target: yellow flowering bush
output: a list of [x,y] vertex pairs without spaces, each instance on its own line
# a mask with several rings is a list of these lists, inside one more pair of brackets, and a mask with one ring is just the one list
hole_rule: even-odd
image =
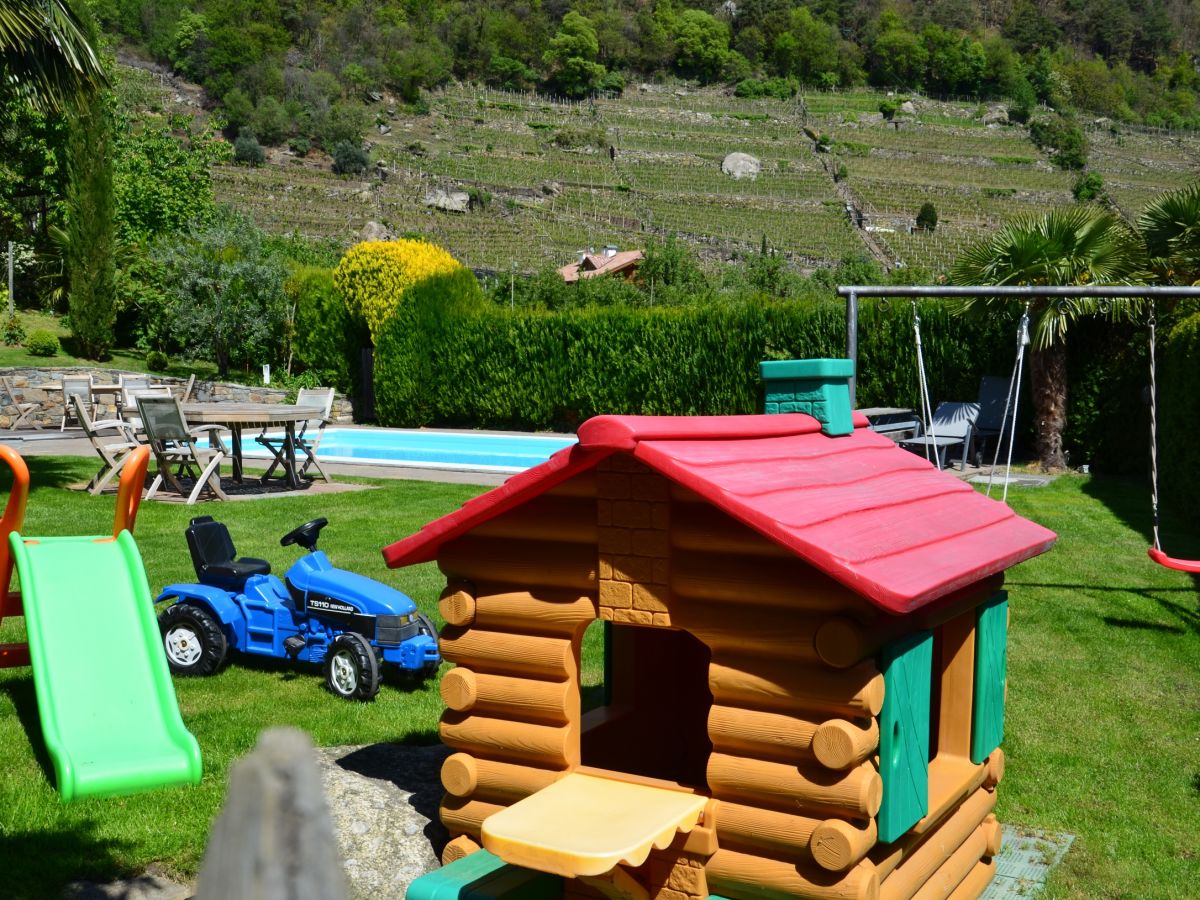
[[392,241],[364,241],[349,249],[339,262],[333,273],[334,284],[342,296],[351,314],[364,320],[374,340],[381,332],[384,325],[404,303],[406,295],[412,287],[435,275],[449,274],[464,268],[446,250],[423,240],[400,239]]

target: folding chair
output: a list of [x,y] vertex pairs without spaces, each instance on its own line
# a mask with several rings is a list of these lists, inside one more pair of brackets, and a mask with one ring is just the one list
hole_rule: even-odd
[[[322,410],[321,417],[302,421],[295,437],[295,450],[305,455],[305,461],[296,474],[304,478],[310,466],[315,467],[327,484],[331,479],[321,466],[316,453],[326,425],[330,418],[334,393],[334,388],[300,388],[297,394],[296,405],[300,407],[317,407]],[[283,464],[283,454],[282,439],[267,434],[265,430],[255,440],[272,452],[275,457],[262,478],[264,482]]]
[[181,404],[189,402],[193,391],[196,378],[196,374],[191,373],[187,381],[182,387],[180,391],[179,398]]
[[63,414],[60,425],[60,432],[64,431],[69,419],[74,419],[74,424],[81,424],[81,420],[76,416],[72,398],[78,397],[81,401],[90,411],[91,397],[91,377],[86,376],[63,376],[62,381],[62,386],[64,402],[63,409]]
[[182,496],[185,492],[179,480],[181,476],[195,473],[196,485],[187,496],[187,505],[194,504],[205,486],[219,499],[229,499],[220,486],[219,467],[226,455],[223,444],[217,438],[215,447],[202,447],[197,437],[204,432],[214,432],[220,427],[213,425],[189,429],[177,399],[173,397],[138,396],[134,399],[157,465],[157,472],[145,499],[151,499],[164,481]]
[[144,436],[145,432],[143,422],[139,415],[135,415],[137,399],[143,397],[171,397],[172,395],[169,387],[164,386],[148,387],[139,388],[127,388],[123,391],[122,414],[123,419],[135,435]]
[[41,431],[43,426],[30,418],[34,412],[40,408],[41,404],[23,399],[23,395],[19,394],[13,385],[11,377],[7,376],[0,376],[0,381],[9,397],[11,404],[15,409],[16,414],[9,428],[11,432],[22,426],[28,426]]
[[952,447],[962,446],[960,470],[965,470],[973,427],[979,413],[979,403],[940,402],[933,414],[932,419],[924,433],[899,442],[903,448],[917,452],[933,451],[935,463],[940,470],[949,464],[948,455]]
[[102,466],[89,482],[88,491],[94,495],[100,494],[108,484],[122,469],[131,457],[132,452],[140,445],[124,421],[118,419],[93,421],[81,397],[74,393],[69,399],[81,427],[102,460]]

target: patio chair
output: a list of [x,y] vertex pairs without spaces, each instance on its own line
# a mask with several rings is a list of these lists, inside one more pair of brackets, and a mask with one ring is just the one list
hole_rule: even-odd
[[16,409],[16,414],[9,428],[11,432],[24,425],[38,430],[42,430],[42,426],[31,418],[32,414],[40,408],[41,404],[24,400],[23,396],[14,388],[11,376],[1,376],[0,380],[9,398],[11,405]]
[[[1010,426],[1010,419],[1005,416],[1010,382],[1008,378],[1001,376],[982,376],[980,383],[978,402],[980,408],[978,417],[973,430],[972,441],[973,445],[972,458],[976,466],[981,466],[985,461],[985,453],[990,441],[995,440],[1002,446],[1005,439],[1004,431]],[[1013,414],[1009,408],[1009,418]]]
[[88,484],[88,491],[94,495],[100,494],[112,479],[119,474],[131,457],[132,452],[140,445],[124,421],[116,419],[93,421],[87,408],[80,395],[74,394],[69,397],[75,417],[102,461],[102,466]]
[[179,394],[180,403],[184,404],[190,401],[196,379],[196,375],[192,372],[186,382],[182,387]]
[[63,413],[60,425],[60,432],[64,431],[69,419],[74,420],[72,424],[81,424],[81,420],[76,416],[75,408],[71,398],[78,397],[89,410],[89,416],[91,409],[91,377],[86,376],[66,376],[62,377],[63,405]]
[[923,433],[898,442],[906,449],[927,454],[932,450],[935,463],[939,469],[947,467],[950,449],[962,446],[960,469],[965,470],[974,424],[979,414],[979,403],[941,402],[937,407],[928,426]]
[[185,475],[196,477],[195,486],[187,496],[187,505],[194,504],[200,494],[206,487],[219,499],[229,499],[220,486],[219,467],[226,455],[222,444],[217,439],[216,446],[203,447],[199,440],[200,433],[216,431],[220,426],[205,426],[195,429],[189,429],[177,399],[172,396],[139,396],[134,399],[152,451],[156,460],[157,472],[145,499],[151,499],[164,481],[182,496],[186,493],[178,478]]
[[141,417],[137,413],[136,399],[144,397],[172,397],[169,386],[159,386],[151,387],[147,386],[142,388],[127,388],[122,391],[121,417],[136,435],[144,436],[145,432]]
[[[315,455],[327,423],[330,419],[334,392],[334,388],[300,388],[297,394],[296,405],[302,407],[318,407],[322,410],[321,417],[302,421],[295,436],[295,450],[304,454],[305,460],[297,473],[297,477],[304,477],[310,466],[315,467],[327,484],[332,480],[321,466]],[[283,464],[282,438],[270,435],[265,430],[257,436],[256,441],[271,451],[275,457],[263,477],[264,482]]]

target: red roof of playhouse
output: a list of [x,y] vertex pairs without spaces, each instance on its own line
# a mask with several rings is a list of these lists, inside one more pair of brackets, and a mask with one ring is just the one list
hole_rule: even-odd
[[544,463],[520,474],[382,551],[388,566],[397,567],[433,560],[442,545],[477,526],[536,497],[615,453],[626,453],[696,494],[889,612],[906,614],[954,591],[1050,549],[1057,535],[1013,513],[1006,505],[987,498],[957,478],[867,428],[867,419],[855,412],[853,434],[836,437],[823,435],[818,420],[803,414],[708,417],[601,416],[586,421],[578,430],[578,444],[560,451]]

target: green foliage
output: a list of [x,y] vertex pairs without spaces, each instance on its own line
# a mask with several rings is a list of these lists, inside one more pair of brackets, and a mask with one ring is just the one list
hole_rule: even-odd
[[1082,129],[1077,123],[1062,116],[1051,116],[1033,120],[1029,125],[1030,140],[1037,146],[1050,153],[1055,164],[1061,168],[1069,170],[1083,169],[1087,162],[1088,145]]
[[92,360],[106,358],[112,346],[115,315],[114,246],[114,196],[112,171],[109,161],[112,145],[111,118],[105,103],[98,97],[76,106],[72,120],[68,164],[70,179],[67,190],[68,222],[63,237],[63,260],[66,270],[71,330],[78,346],[78,354]]
[[1103,200],[1107,196],[1104,187],[1104,181],[1102,175],[1094,170],[1080,175],[1075,182],[1072,189],[1073,195],[1077,201],[1083,202]]
[[735,87],[734,92],[735,96],[749,99],[770,98],[782,100],[787,100],[795,96],[799,89],[799,84],[794,78],[777,77],[766,79],[751,78],[739,81]]
[[586,97],[599,91],[607,75],[607,68],[596,60],[599,54],[599,44],[595,28],[589,20],[573,9],[564,16],[558,32],[551,38],[543,55],[543,62],[550,70],[549,83],[552,88],[562,92],[566,97]]
[[219,375],[225,376],[233,365],[248,368],[277,360],[285,314],[282,290],[284,272],[279,262],[265,253],[261,233],[247,222],[228,214],[207,225],[195,226],[187,233],[166,242],[155,251],[171,301],[170,313],[177,338],[187,352],[216,363]]
[[463,267],[446,250],[422,239],[403,238],[395,241],[366,241],[351,247],[339,262],[333,273],[334,283],[355,320],[365,323],[373,336],[378,336],[387,321],[403,310],[414,287],[432,276],[455,272]]
[[58,337],[53,332],[43,329],[36,329],[29,334],[25,341],[25,347],[31,355],[38,357],[53,357],[60,351],[60,343]]
[[364,325],[353,318],[334,286],[332,268],[311,265],[298,267],[285,281],[284,288],[287,299],[294,311],[294,350],[296,360],[304,371],[314,373],[318,384],[333,386],[343,393],[356,396],[359,389],[361,348],[369,346],[370,338]]
[[332,171],[336,174],[348,175],[346,174],[358,175],[366,171],[369,160],[369,155],[362,145],[344,141],[337,144],[333,149],[333,158]]
[[146,353],[145,360],[148,371],[153,372],[167,372],[170,366],[170,357],[164,352],[157,350],[151,350]]
[[[6,346],[20,346],[26,337],[26,330],[19,316],[15,312],[12,316],[7,318],[0,333],[0,337]],[[6,291],[0,291],[0,295],[6,294]]]
[[673,36],[675,47],[675,69],[686,77],[695,78],[702,83],[713,83],[727,77],[731,68],[736,66],[741,56],[729,48],[730,33],[729,26],[715,18],[709,13],[696,9],[687,9],[676,17]]
[[916,224],[917,228],[923,231],[931,232],[936,229],[938,221],[938,217],[936,209],[931,202],[924,202],[920,208],[916,217]]
[[253,131],[243,127],[239,133],[234,145],[234,158],[236,162],[256,167],[262,164],[265,159],[264,151]]
[[1200,313],[1193,312],[1174,327],[1161,347],[1159,390],[1159,412],[1158,457],[1161,477],[1160,494],[1171,499],[1171,507],[1187,514],[1194,523],[1200,519],[1200,447],[1195,439],[1195,423],[1200,415],[1200,367],[1195,363],[1200,357]]
[[583,126],[579,127],[566,127],[558,129],[555,133],[552,142],[555,146],[564,149],[580,149],[590,147],[602,149],[608,147],[608,138],[606,130],[603,126]]

